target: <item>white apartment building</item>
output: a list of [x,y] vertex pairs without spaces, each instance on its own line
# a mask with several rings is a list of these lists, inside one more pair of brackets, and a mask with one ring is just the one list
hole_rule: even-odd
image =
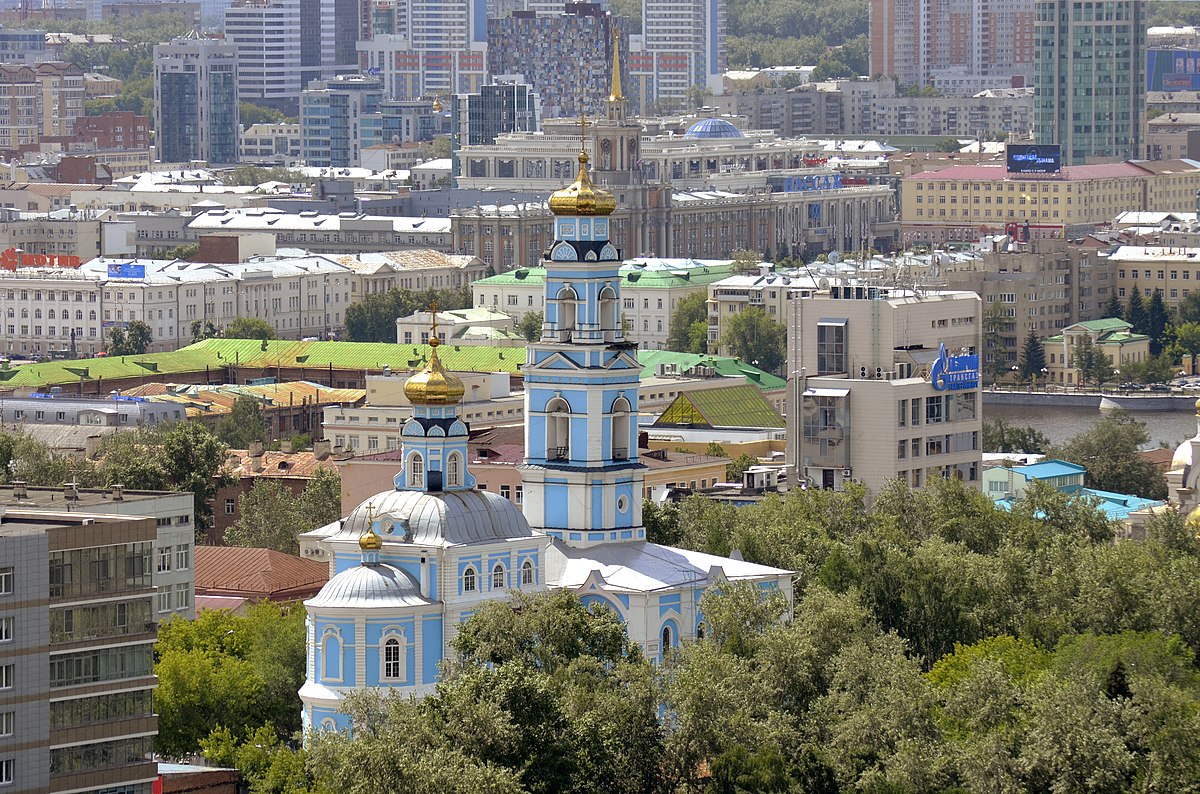
[[84,260],[99,256],[125,256],[134,254],[136,234],[133,223],[117,221],[113,212],[105,211],[59,209],[48,213],[23,213],[14,209],[0,208],[0,251],[12,248],[28,254],[77,256]]
[[874,495],[895,477],[918,489],[937,477],[961,479],[978,487],[980,481],[982,424],[979,357],[983,303],[971,292],[918,292],[862,286],[836,286],[821,290],[797,289],[789,306],[788,370],[792,393],[788,412],[789,466],[793,481],[821,488],[842,488],[849,481],[861,482]]
[[170,351],[191,343],[193,321],[220,327],[240,317],[264,319],[284,338],[339,336],[344,327],[346,307],[352,303],[353,271],[325,257],[310,255],[296,258],[258,257],[241,264],[206,264],[181,261],[97,258],[76,269],[54,268],[20,268],[15,271],[0,270],[0,310],[5,352],[10,355],[42,355],[71,349],[72,342],[79,357],[92,355],[105,350],[109,329],[140,320],[150,326],[153,340],[149,352]]
[[450,219],[446,218],[424,218],[373,216],[351,212],[330,215],[309,211],[293,213],[271,208],[209,210],[189,222],[187,228],[193,239],[201,234],[233,231],[266,232],[274,234],[279,247],[293,247],[320,253],[337,253],[349,251],[394,251],[405,248],[430,248],[442,251],[453,251]]
[[224,21],[225,40],[237,47],[237,91],[239,101],[262,104],[295,100],[301,91],[301,0],[240,0],[225,10]]

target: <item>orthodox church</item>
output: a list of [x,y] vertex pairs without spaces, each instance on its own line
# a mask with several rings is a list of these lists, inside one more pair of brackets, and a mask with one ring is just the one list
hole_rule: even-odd
[[[641,367],[620,323],[620,253],[609,241],[609,216],[617,206],[613,195],[590,181],[587,153],[580,151],[577,181],[550,196],[555,240],[545,254],[545,317],[541,339],[529,346],[525,375],[526,459],[521,468],[525,498],[524,513],[498,494],[477,489],[467,462],[468,427],[457,417],[464,383],[440,364],[436,323],[430,336],[430,362],[404,385],[414,413],[402,428],[402,468],[394,477],[394,489],[373,496],[340,521],[308,534],[325,547],[331,560],[331,581],[307,602],[307,679],[300,691],[306,728],[342,730],[348,719],[338,711],[345,693],[364,688],[394,688],[418,697],[431,692],[458,628],[484,600],[505,599],[512,590],[572,589],[586,604],[601,604],[614,611],[649,658],[659,660],[675,645],[704,634],[700,600],[706,589],[728,581],[750,581],[792,597],[790,571],[649,543],[642,522],[643,465],[637,459],[638,389]],[[619,71],[615,70],[607,117],[618,124],[625,118]]]
[[1184,441],[1176,449],[1166,476],[1169,501],[1180,510],[1189,522],[1200,524],[1200,410],[1200,398],[1195,403],[1197,422],[1197,434],[1192,438]]

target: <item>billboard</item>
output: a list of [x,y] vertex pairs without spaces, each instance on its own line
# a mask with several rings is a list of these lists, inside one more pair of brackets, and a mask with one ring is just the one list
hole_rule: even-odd
[[1049,145],[1022,145],[1008,144],[1006,148],[1006,164],[1008,173],[1039,174],[1055,174],[1060,172],[1062,166],[1060,145],[1055,144]]
[[948,355],[945,345],[940,343],[938,357],[931,368],[930,377],[933,388],[938,391],[952,391],[977,388],[979,384],[979,354],[963,354],[952,356]]
[[0,268],[14,272],[19,267],[77,268],[81,266],[80,257],[71,255],[36,254],[26,253],[14,248],[9,248],[0,253]]
[[1149,49],[1147,53],[1146,87],[1148,91],[1164,92],[1200,90],[1200,51],[1181,49]]
[[107,274],[109,278],[130,279],[144,279],[146,274],[145,265],[129,263],[111,263],[107,265]]

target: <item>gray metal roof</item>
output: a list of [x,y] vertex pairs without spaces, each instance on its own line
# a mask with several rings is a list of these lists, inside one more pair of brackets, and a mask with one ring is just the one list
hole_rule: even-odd
[[410,574],[388,565],[380,564],[363,564],[339,573],[325,584],[317,595],[305,602],[306,607],[318,609],[332,607],[345,608],[390,608],[428,605],[432,603],[421,595],[420,586]]
[[343,522],[340,532],[329,539],[336,541],[356,541],[367,529],[367,505],[371,504],[374,518],[384,520],[380,532],[386,546],[405,542],[406,533],[411,533],[410,543],[429,546],[452,546],[533,537],[534,533],[519,509],[508,500],[493,492],[467,490],[432,493],[394,490],[375,495],[358,506]]

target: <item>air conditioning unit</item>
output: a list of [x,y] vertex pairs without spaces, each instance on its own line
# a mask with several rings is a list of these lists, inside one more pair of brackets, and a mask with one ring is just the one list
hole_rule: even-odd
[[850,468],[842,469],[842,474],[843,478],[850,478],[852,475],[852,471]]

